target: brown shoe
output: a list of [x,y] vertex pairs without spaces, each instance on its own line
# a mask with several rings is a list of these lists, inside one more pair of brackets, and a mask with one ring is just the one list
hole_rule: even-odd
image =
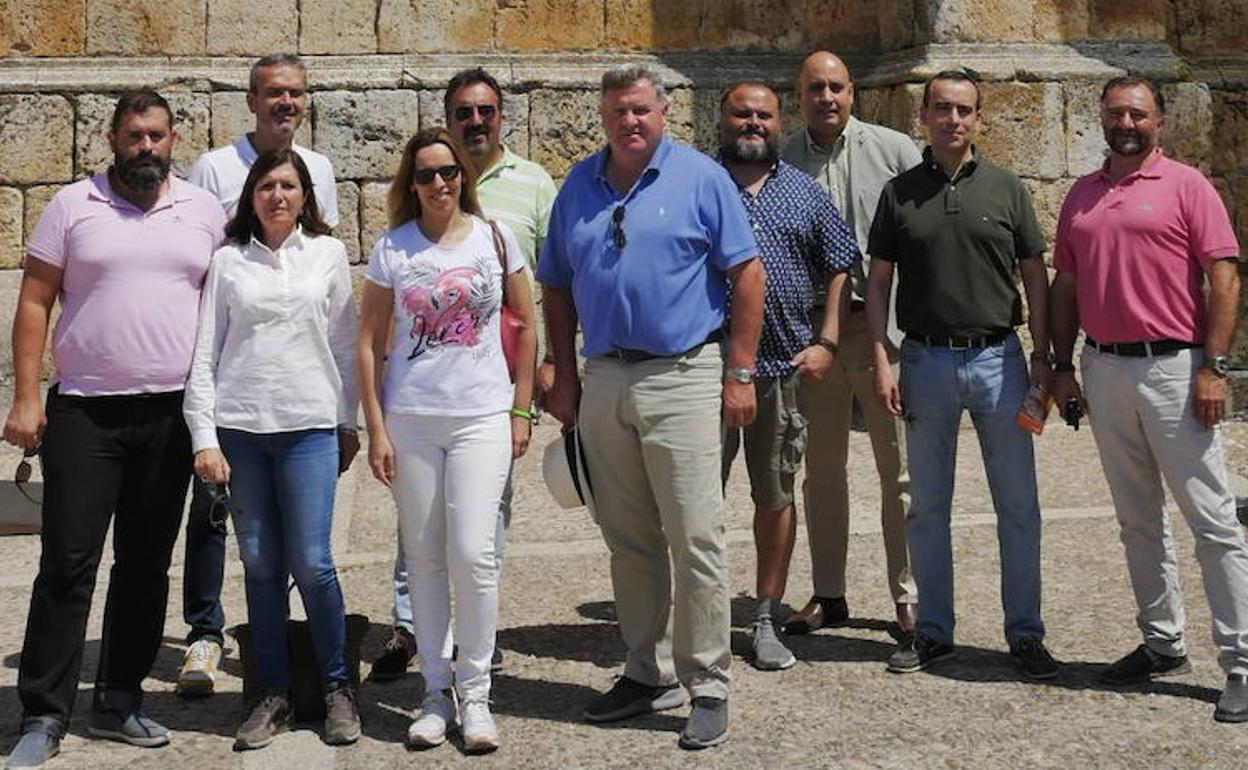
[[899,602],[895,604],[897,623],[902,632],[911,632],[915,631],[917,623],[917,604],[913,603],[905,603]]
[[790,616],[783,627],[784,633],[790,635],[803,635],[823,628],[844,624],[850,617],[845,597],[829,598],[815,596],[799,611]]

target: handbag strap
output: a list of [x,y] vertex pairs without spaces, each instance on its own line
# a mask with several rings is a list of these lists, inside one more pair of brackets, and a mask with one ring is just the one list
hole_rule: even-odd
[[502,292],[502,306],[507,307],[507,297],[506,286],[508,277],[507,262],[507,250],[505,241],[495,220],[489,219],[487,221],[491,229],[493,242],[502,270],[501,282]]

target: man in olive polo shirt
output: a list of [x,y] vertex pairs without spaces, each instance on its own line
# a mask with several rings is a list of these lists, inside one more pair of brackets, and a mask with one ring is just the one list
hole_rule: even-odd
[[[998,523],[1005,633],[1013,657],[1027,676],[1038,679],[1056,676],[1058,667],[1043,645],[1044,627],[1041,617],[1040,540],[1041,529],[1031,435],[1014,421],[1030,383],[1047,384],[1049,336],[1046,313],[1047,276],[1041,256],[1045,246],[1029,196],[1016,175],[984,160],[972,145],[981,119],[979,87],[964,71],[944,71],[926,83],[920,116],[930,138],[921,164],[891,180],[883,190],[869,238],[868,318],[876,362],[876,394],[890,412],[905,419],[912,499],[906,530],[919,595],[917,631],[888,661],[888,670],[897,673],[915,672],[953,654],[954,600],[950,522],[958,428],[963,410],[969,411],[979,440]],[[897,320],[906,335],[902,344],[900,388],[888,364],[886,325],[894,270],[898,273]],[[1029,326],[1035,346],[1029,373],[1015,328],[1023,322],[1022,303],[1013,277],[1016,266],[1022,277],[1030,310]]]

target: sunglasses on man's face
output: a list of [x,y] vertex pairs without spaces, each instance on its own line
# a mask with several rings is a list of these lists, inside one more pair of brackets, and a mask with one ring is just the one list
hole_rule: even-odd
[[490,121],[497,113],[497,106],[485,104],[483,105],[465,105],[455,108],[452,114],[455,120],[461,122],[469,120],[473,116],[474,112],[484,121]]
[[416,183],[422,185],[430,184],[434,180],[435,176],[439,176],[445,181],[449,181],[457,177],[461,170],[459,165],[454,164],[437,167],[417,168],[413,170],[413,178]]

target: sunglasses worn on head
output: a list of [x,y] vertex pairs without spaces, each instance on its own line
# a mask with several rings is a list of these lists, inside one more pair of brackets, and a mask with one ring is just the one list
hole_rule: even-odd
[[445,181],[449,181],[457,177],[461,170],[459,165],[454,164],[439,167],[415,168],[413,171],[413,178],[416,183],[422,185],[430,184],[434,179],[435,175],[440,177]]
[[493,118],[497,112],[496,106],[485,104],[487,105],[466,105],[455,108],[452,114],[455,120],[462,122],[468,120],[473,116],[474,112],[480,116],[482,120],[489,120]]
[[627,238],[622,226],[626,210],[624,205],[619,205],[613,210],[611,218],[611,235],[614,245],[618,250],[622,250],[625,246],[627,242]]

